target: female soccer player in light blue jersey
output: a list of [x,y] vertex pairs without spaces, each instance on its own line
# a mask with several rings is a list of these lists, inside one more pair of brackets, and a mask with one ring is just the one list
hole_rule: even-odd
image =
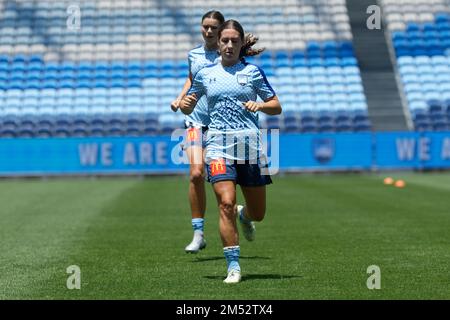
[[[243,57],[258,54],[261,50],[254,50],[244,42],[244,30],[236,20],[229,20],[220,26],[218,33],[221,61],[200,70],[194,78],[192,86],[179,105],[184,114],[190,114],[196,106],[198,99],[206,96],[210,121],[206,149],[206,166],[209,180],[212,184],[218,203],[220,214],[220,233],[228,268],[225,283],[238,283],[241,279],[241,271],[239,263],[240,248],[236,219],[238,214],[246,240],[254,241],[255,229],[253,221],[260,221],[265,217],[266,203],[266,185],[272,183],[270,176],[263,174],[261,169],[258,112],[263,112],[269,115],[281,114],[281,106],[274,91],[268,82],[263,71],[257,66],[246,63]],[[236,184],[240,185],[246,202],[246,206],[236,206]],[[258,95],[264,102],[256,102]],[[245,152],[235,151],[245,149]]]
[[[205,140],[204,135],[208,127],[210,121],[207,109],[206,98],[202,98],[198,102],[196,110],[185,118],[186,133],[185,140],[187,141],[186,150],[189,159],[190,167],[189,199],[190,203],[192,222],[192,227],[194,230],[194,236],[192,242],[186,246],[185,251],[191,253],[196,253],[207,245],[204,236],[204,219],[206,207],[206,196],[204,182],[204,168],[203,153]],[[191,50],[188,55],[189,72],[189,76],[180,94],[177,98],[171,105],[172,110],[176,112],[179,107],[180,101],[186,94],[191,86],[193,77],[204,67],[214,62],[219,56],[217,36],[218,28],[225,20],[222,14],[217,11],[209,11],[203,15],[201,22],[201,30],[204,41],[204,44]]]
[[[207,109],[206,97],[202,97],[198,102],[194,112],[186,116],[185,121],[186,130],[185,139],[187,141],[186,150],[190,165],[189,199],[192,219],[191,222],[194,233],[191,243],[186,246],[185,251],[189,253],[196,253],[207,246],[204,236],[204,224],[206,205],[206,196],[204,182],[204,150],[206,139],[205,133],[208,127],[210,120]],[[193,77],[203,68],[218,60],[220,56],[217,36],[218,28],[225,20],[222,14],[218,11],[209,11],[202,16],[201,23],[201,30],[204,41],[204,44],[193,49],[188,53],[189,76],[186,81],[180,94],[177,98],[171,105],[172,110],[176,112],[179,107],[180,100],[185,96],[192,84]],[[245,38],[247,44],[254,44],[258,38],[251,34],[247,34]]]

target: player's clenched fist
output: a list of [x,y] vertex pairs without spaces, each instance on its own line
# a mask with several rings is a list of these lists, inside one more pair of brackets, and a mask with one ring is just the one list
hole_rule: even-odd
[[188,114],[192,113],[193,110],[196,105],[197,101],[197,98],[195,94],[191,94],[193,95],[188,95],[184,97],[181,101],[179,106],[181,110],[184,114]]
[[243,104],[246,109],[251,112],[255,112],[261,110],[263,106],[262,103],[258,103],[254,101],[246,101],[248,102],[243,102]]
[[171,108],[173,112],[177,112],[178,108],[179,110],[181,99],[178,98],[171,103]]

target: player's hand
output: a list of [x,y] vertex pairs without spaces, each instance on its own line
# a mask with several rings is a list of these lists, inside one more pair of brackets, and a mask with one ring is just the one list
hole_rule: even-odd
[[171,106],[171,108],[173,112],[177,112],[180,107],[180,105],[181,99],[179,98],[175,99],[177,100],[172,101]]
[[262,103],[260,103],[253,101],[246,101],[248,102],[243,102],[243,104],[246,109],[247,110],[251,112],[256,112],[262,109],[263,106]]
[[197,98],[195,94],[191,94],[193,95],[188,95],[184,97],[181,104],[180,103],[180,108],[184,114],[190,114],[195,106],[197,102]]

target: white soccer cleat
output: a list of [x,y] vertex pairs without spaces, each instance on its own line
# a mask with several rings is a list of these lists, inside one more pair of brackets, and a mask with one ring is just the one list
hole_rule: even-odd
[[[239,219],[244,235],[244,237],[249,241],[254,241],[255,239],[255,226],[254,222],[247,223],[243,222],[239,217]],[[240,205],[237,206],[237,211],[240,218],[241,213],[244,208],[244,206]]]
[[203,236],[202,235],[194,234],[194,237],[191,243],[187,246],[186,245],[185,252],[188,253],[198,253],[198,252],[206,247],[206,241],[205,241]]
[[223,282],[229,284],[239,283],[241,280],[241,275],[240,271],[236,270],[232,269],[234,270],[229,271],[227,277]]

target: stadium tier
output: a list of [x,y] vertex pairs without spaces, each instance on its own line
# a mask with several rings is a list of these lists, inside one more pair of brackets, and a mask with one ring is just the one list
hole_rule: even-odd
[[0,93],[1,137],[100,136],[164,134],[182,126],[183,114],[170,112],[169,104],[179,93],[188,74],[187,52],[202,42],[200,31],[201,15],[212,8],[222,11],[226,18],[238,19],[248,31],[260,36],[259,46],[267,48],[260,56],[247,60],[262,67],[282,102],[284,113],[281,117],[261,117],[262,126],[280,129],[285,132],[346,132],[370,130],[366,100],[363,90],[358,64],[353,51],[350,25],[344,0],[302,1],[285,0],[271,1],[264,0],[240,1],[233,4],[217,1],[165,1],[79,1],[79,26],[68,1],[0,1]]
[[409,109],[414,126],[417,131],[436,130],[434,131],[448,130],[450,123],[450,5],[448,1],[440,0],[382,0],[383,7],[396,58],[399,81],[403,90],[403,96]]

